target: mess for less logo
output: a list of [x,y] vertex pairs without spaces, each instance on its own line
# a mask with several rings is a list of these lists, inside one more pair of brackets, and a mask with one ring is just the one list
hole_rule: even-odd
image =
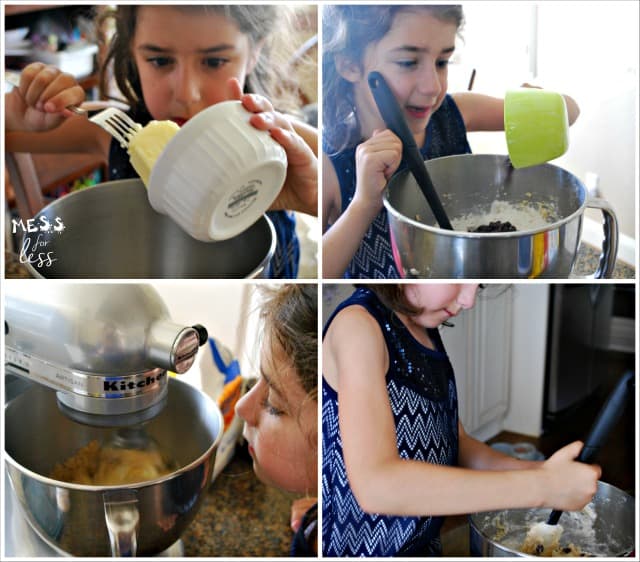
[[34,240],[32,236],[24,237],[20,253],[19,259],[22,264],[28,263],[36,267],[49,267],[57,260],[54,255],[53,251],[48,250],[48,246],[51,240],[47,237],[52,233],[62,234],[65,229],[65,225],[61,219],[57,217],[51,222],[46,216],[45,215],[24,221],[21,219],[12,219],[12,231],[14,235],[19,231],[24,234],[29,233],[38,233]]

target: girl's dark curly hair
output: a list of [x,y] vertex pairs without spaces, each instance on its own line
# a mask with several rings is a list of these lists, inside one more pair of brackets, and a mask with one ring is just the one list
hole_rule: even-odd
[[361,67],[367,46],[382,39],[389,31],[396,15],[403,10],[425,9],[430,11],[437,19],[447,22],[454,22],[459,31],[463,23],[462,7],[457,5],[326,5],[323,10],[323,54],[322,58],[323,80],[323,143],[330,152],[338,152],[362,142],[353,93],[353,85],[341,76],[336,67],[336,57],[342,57]]
[[277,341],[298,375],[301,384],[310,399],[317,401],[317,356],[318,348],[317,285],[313,284],[286,284],[276,288],[261,286],[259,290],[264,299],[261,308],[260,314],[266,334]]
[[[244,89],[245,93],[258,93],[271,99],[281,107],[285,102],[279,103],[278,97],[284,95],[278,88],[280,78],[278,73],[282,70],[270,60],[270,46],[267,39],[273,29],[282,29],[283,25],[291,23],[280,13],[279,6],[268,5],[190,5],[172,4],[171,7],[176,9],[221,14],[235,22],[241,32],[249,37],[251,47],[263,42],[256,66],[246,80]],[[113,17],[115,24],[115,32],[109,44],[107,54],[101,70],[101,88],[106,91],[109,64],[113,63],[113,76],[120,91],[125,97],[133,114],[146,113],[139,76],[130,47],[136,30],[138,5],[120,5],[102,14],[100,22]]]

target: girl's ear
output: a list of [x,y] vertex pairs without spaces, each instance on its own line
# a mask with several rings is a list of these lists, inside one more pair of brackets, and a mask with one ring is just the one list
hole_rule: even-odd
[[362,77],[362,71],[359,65],[351,59],[343,55],[337,55],[335,58],[336,70],[344,79],[350,82],[358,82]]

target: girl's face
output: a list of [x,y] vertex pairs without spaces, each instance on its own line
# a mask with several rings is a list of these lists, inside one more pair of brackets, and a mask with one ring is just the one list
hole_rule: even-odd
[[252,388],[236,405],[236,412],[245,422],[243,434],[253,460],[253,468],[259,479],[267,484],[292,492],[317,495],[317,402],[308,397],[300,382],[297,374],[285,356],[281,345],[263,345],[261,353],[261,377]]
[[[374,130],[386,128],[368,86],[367,79],[369,72],[376,70],[384,76],[399,103],[409,126],[420,147],[423,143],[425,128],[431,116],[440,106],[447,90],[448,62],[454,51],[457,28],[456,24],[441,21],[432,16],[428,10],[410,8],[397,13],[387,34],[376,43],[370,44],[365,51],[362,68],[354,72],[350,81],[354,82],[356,106],[364,138],[370,138]],[[343,73],[344,78],[350,79]]]
[[475,303],[476,294],[479,286],[478,284],[414,284],[405,286],[405,295],[410,304],[423,310],[419,315],[407,317],[410,322],[426,328],[434,328],[458,314],[463,310],[472,308]]
[[220,14],[198,10],[187,10],[169,6],[142,6],[138,8],[136,28],[131,47],[135,64],[138,70],[145,104],[153,118],[157,120],[172,120],[181,125],[200,111],[212,105],[228,99],[227,81],[234,76],[244,86],[246,77],[252,70],[259,51],[251,48],[249,37],[242,33],[234,22]]

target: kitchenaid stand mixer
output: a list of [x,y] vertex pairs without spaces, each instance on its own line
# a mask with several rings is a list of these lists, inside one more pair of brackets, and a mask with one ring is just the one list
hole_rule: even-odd
[[29,284],[7,288],[5,303],[5,373],[21,376],[56,390],[59,405],[66,415],[81,423],[110,427],[128,427],[151,419],[163,408],[167,392],[167,370],[180,374],[186,372],[194,362],[199,347],[207,341],[207,330],[199,325],[187,327],[171,322],[165,305],[154,289],[149,286],[129,284],[68,284],[34,288]]
[[[199,390],[166,374],[168,370],[183,374],[194,362],[198,348],[208,340],[204,327],[179,325],[171,321],[165,304],[152,286],[129,284],[23,284],[7,286],[5,298],[5,386],[13,374],[35,383],[9,401],[5,408],[5,440],[6,466],[12,488],[30,525],[45,542],[61,553],[86,556],[158,554],[174,544],[196,513],[207,488],[222,427],[222,417],[216,404]],[[162,446],[176,462],[176,469],[162,477],[129,484],[97,485],[74,484],[51,479],[52,464],[62,461],[91,439],[124,449]],[[185,439],[178,427],[189,427],[189,439]]]

